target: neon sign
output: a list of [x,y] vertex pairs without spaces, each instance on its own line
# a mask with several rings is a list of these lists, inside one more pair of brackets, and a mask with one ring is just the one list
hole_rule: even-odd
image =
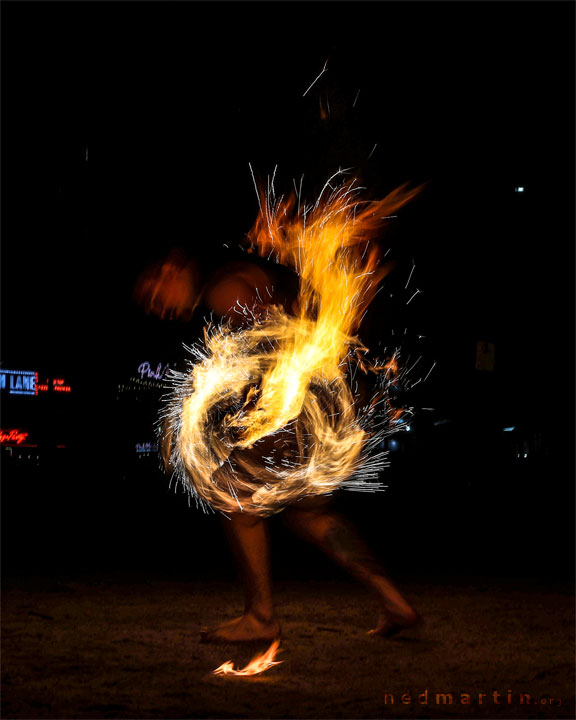
[[50,391],[61,393],[71,393],[71,386],[67,384],[64,378],[56,378],[39,381],[39,375],[37,371],[0,369],[0,390],[7,390],[9,394],[18,395],[30,395],[37,396],[42,393],[46,393]]
[[26,440],[29,434],[28,432],[24,432],[17,429],[11,429],[9,430],[0,430],[0,443],[5,445],[12,444],[20,445]]
[[3,368],[0,372],[0,389],[7,389],[9,394],[32,395],[38,395],[38,373],[34,371],[18,370],[5,370]]
[[158,364],[155,370],[153,370],[149,362],[142,362],[138,368],[138,372],[141,378],[153,378],[161,381],[169,367],[169,363],[163,366],[162,362]]
[[71,392],[71,388],[69,385],[65,384],[65,380],[61,378],[54,378],[52,381],[52,387],[53,391],[58,392],[64,392],[69,393]]
[[158,452],[158,443],[144,442],[146,443],[136,443],[136,453],[143,453]]

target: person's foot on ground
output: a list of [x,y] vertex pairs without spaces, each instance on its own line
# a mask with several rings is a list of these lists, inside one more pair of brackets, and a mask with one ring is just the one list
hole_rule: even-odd
[[381,608],[381,612],[377,626],[367,634],[374,636],[389,638],[404,630],[416,627],[422,623],[421,617],[396,587],[387,577],[383,575],[374,579],[374,585],[379,595]]
[[390,638],[402,631],[419,626],[422,622],[421,616],[413,609],[408,606],[408,609],[398,610],[393,611],[387,610],[381,614],[377,626],[368,632],[369,635],[379,637]]
[[200,642],[205,643],[238,643],[262,641],[272,641],[280,637],[281,633],[281,627],[279,623],[276,619],[265,620],[254,614],[248,613],[236,619],[222,624],[214,628],[208,629],[202,629],[200,635]]

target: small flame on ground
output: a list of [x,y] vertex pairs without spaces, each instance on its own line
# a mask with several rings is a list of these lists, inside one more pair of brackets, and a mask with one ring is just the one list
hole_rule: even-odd
[[274,659],[279,649],[280,641],[278,638],[272,644],[267,651],[259,655],[255,656],[245,668],[236,671],[232,661],[227,661],[213,671],[213,674],[222,675],[247,676],[261,674],[273,666],[280,664],[284,661],[275,661]]

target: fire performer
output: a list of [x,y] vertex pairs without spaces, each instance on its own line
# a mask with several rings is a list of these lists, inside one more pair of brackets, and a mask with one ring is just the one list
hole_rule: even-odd
[[[377,625],[369,634],[388,638],[403,630],[419,624],[420,616],[391,581],[350,522],[332,508],[329,497],[304,500],[286,508],[283,514],[288,527],[301,537],[317,546],[333,560],[377,594],[380,602],[381,612]],[[229,643],[260,640],[267,641],[280,637],[281,627],[275,613],[271,587],[268,531],[265,518],[245,513],[231,513],[224,523],[239,565],[244,592],[245,606],[243,615],[235,620],[201,632],[201,642]]]
[[[382,613],[371,635],[388,637],[417,624],[421,618],[390,579],[349,522],[331,507],[330,495],[339,488],[378,490],[383,486],[376,480],[384,464],[384,453],[376,450],[400,413],[389,404],[387,391],[398,367],[394,360],[384,365],[367,361],[367,350],[354,334],[388,267],[381,265],[373,237],[389,216],[418,193],[403,186],[378,202],[360,202],[354,181],[331,187],[329,179],[315,204],[302,207],[296,197],[277,202],[272,191],[260,196],[260,215],[249,237],[261,254],[275,254],[278,261],[295,269],[301,281],[298,296],[290,314],[282,307],[268,307],[259,289],[224,279],[223,293],[234,287],[232,302],[224,309],[235,321],[205,330],[205,343],[190,348],[196,358],[188,373],[173,373],[174,389],[164,413],[162,445],[164,462],[198,505],[220,511],[240,568],[246,604],[242,617],[201,633],[203,642],[239,642],[277,639],[281,632],[272,597],[267,518],[281,511],[289,528],[321,550],[378,595]],[[346,377],[346,368],[352,364],[375,371],[380,390],[366,406],[359,406]],[[251,320],[250,325],[238,323],[238,316]]]

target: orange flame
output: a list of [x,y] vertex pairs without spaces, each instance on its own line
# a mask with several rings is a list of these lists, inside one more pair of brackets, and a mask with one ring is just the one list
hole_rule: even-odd
[[295,212],[296,198],[271,204],[269,195],[260,194],[261,212],[249,236],[262,254],[275,253],[279,262],[294,267],[300,277],[297,319],[290,337],[284,336],[274,365],[263,379],[259,398],[254,409],[241,419],[240,445],[248,448],[261,438],[278,430],[300,415],[312,377],[316,375],[330,382],[343,377],[341,363],[349,351],[352,337],[389,266],[378,269],[379,255],[377,246],[371,242],[389,216],[413,198],[420,189],[408,190],[406,185],[401,186],[379,201],[362,203],[355,199],[357,189],[349,182],[333,190],[324,201],[322,197],[328,183],[313,206],[303,212]]
[[[376,433],[367,432],[345,376],[347,359],[366,351],[355,336],[365,311],[390,265],[379,266],[379,251],[374,239],[389,217],[420,191],[403,185],[379,201],[360,201],[353,181],[332,187],[329,179],[314,205],[301,207],[296,197],[277,201],[271,193],[260,193],[260,213],[248,237],[262,255],[275,254],[278,261],[295,269],[301,281],[294,317],[278,306],[271,308],[267,318],[236,332],[227,324],[207,333],[204,348],[192,350],[199,360],[188,375],[182,375],[165,417],[164,456],[194,498],[224,512],[247,512],[266,516],[303,497],[327,494],[344,485],[353,486],[362,473],[365,480],[378,474],[367,462],[369,444]],[[389,379],[398,371],[395,360],[384,368]]]
[[279,650],[280,640],[276,639],[265,653],[255,656],[245,668],[236,671],[232,661],[227,661],[213,671],[213,674],[220,675],[247,676],[261,674],[270,668],[283,662],[274,660]]

